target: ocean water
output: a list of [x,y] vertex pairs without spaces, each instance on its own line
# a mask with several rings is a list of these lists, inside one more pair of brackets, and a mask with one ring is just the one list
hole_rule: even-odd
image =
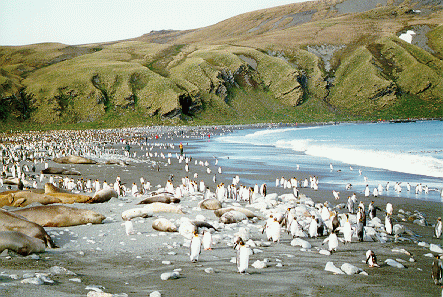
[[[331,188],[344,189],[344,185],[351,183],[355,192],[363,192],[367,184],[372,191],[379,183],[385,186],[389,181],[390,187],[388,194],[415,199],[443,201],[440,192],[443,188],[443,121],[419,121],[403,123],[378,123],[325,125],[321,126],[238,130],[228,134],[213,138],[209,141],[202,141],[202,151],[206,157],[219,159],[219,165],[230,168],[229,174],[235,174],[238,168],[254,171],[271,171],[278,169],[303,172],[321,176],[320,187],[325,186]],[[429,193],[415,194],[415,186],[420,183],[429,187]],[[402,188],[401,193],[394,192],[393,185],[398,182]],[[257,181],[248,181],[274,183],[275,181],[264,181],[257,175]],[[407,191],[407,183],[411,184],[411,191]]]

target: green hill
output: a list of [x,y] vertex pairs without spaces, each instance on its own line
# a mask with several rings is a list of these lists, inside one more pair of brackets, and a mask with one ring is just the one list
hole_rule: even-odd
[[[85,128],[164,124],[223,124],[269,122],[301,122],[343,120],[364,120],[400,118],[443,117],[443,6],[441,1],[399,0],[325,0],[298,3],[242,14],[208,27],[185,31],[154,31],[134,39],[107,43],[72,46],[60,44],[37,44],[26,46],[0,47],[0,118],[2,130],[17,128]],[[410,30],[414,31],[412,42],[408,43],[398,37]]]

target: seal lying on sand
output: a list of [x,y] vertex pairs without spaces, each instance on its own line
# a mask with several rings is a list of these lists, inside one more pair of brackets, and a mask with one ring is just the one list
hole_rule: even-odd
[[110,188],[106,188],[98,191],[95,193],[91,200],[88,201],[88,203],[101,203],[109,201],[112,197],[118,198],[118,194],[115,190]]
[[82,209],[70,207],[62,205],[45,205],[41,206],[37,206],[11,211],[15,214],[22,216],[28,220],[45,227],[63,227],[81,225],[90,223],[95,224],[100,224],[106,218],[103,215],[91,210]]
[[41,173],[46,174],[52,174],[69,175],[81,175],[81,173],[75,170],[65,169],[63,168],[49,167],[47,168],[42,170]]
[[54,158],[53,161],[57,163],[64,164],[96,164],[97,162],[93,160],[78,156],[70,155],[68,156],[66,156],[58,158]]
[[45,195],[54,197],[59,199],[61,203],[69,204],[78,203],[100,203],[109,201],[113,197],[118,197],[118,193],[112,189],[103,189],[95,193],[93,197],[86,195],[70,193],[57,187],[50,183],[45,183]]
[[144,208],[153,212],[154,213],[165,212],[169,213],[173,213],[184,214],[184,213],[181,208],[175,205],[168,204],[157,202],[155,202],[144,206]]
[[212,230],[217,231],[218,231],[214,226],[209,223],[208,223],[204,221],[200,221],[194,220],[196,221],[191,221],[191,222],[197,229],[198,232],[200,228],[214,229]]
[[128,221],[134,218],[139,217],[145,218],[153,216],[153,211],[144,207],[140,207],[142,208],[136,208],[130,209],[123,211],[121,216],[123,220]]
[[44,195],[49,196],[56,198],[60,200],[60,203],[68,204],[79,203],[88,203],[93,198],[90,196],[78,194],[66,193],[47,193]]
[[30,181],[20,179],[18,178],[7,178],[3,179],[3,184],[10,185],[18,186],[19,190],[22,190],[24,186],[25,187],[28,188],[32,187],[32,183],[28,182]]
[[156,196],[149,197],[139,202],[138,204],[150,204],[156,202],[164,203],[168,204],[173,203],[179,203],[180,201],[180,199],[178,198],[172,197],[168,195],[154,195]]
[[112,159],[111,159],[107,161],[103,164],[110,165],[117,165],[124,166],[128,165],[128,163],[122,160]]
[[203,209],[214,210],[216,210],[222,208],[222,205],[220,201],[216,199],[212,198],[210,198],[199,202],[198,206]]
[[49,196],[42,194],[37,193],[34,191],[11,191],[3,195],[3,193],[0,193],[0,207],[7,206],[21,207],[26,206],[35,202],[41,203],[43,205],[55,203],[61,203],[61,200],[55,197]]
[[155,220],[154,220],[152,224],[152,228],[155,230],[165,232],[177,232],[177,226],[166,218],[160,218]]
[[25,218],[11,212],[5,211],[7,210],[0,209],[0,231],[17,231],[29,236],[37,238],[43,240],[46,246],[52,248],[56,247],[50,236],[48,235],[42,226],[30,221],[26,220]]
[[32,253],[40,253],[45,251],[45,243],[40,239],[28,236],[20,232],[14,231],[0,231],[0,252],[6,249],[13,251],[23,256],[26,256]]
[[247,217],[249,219],[256,217],[258,217],[256,214],[249,210],[245,208],[239,207],[228,207],[226,208],[222,208],[215,210],[214,209],[214,213],[217,217],[221,217],[224,214],[228,212],[233,210],[244,213]]
[[247,216],[242,212],[234,210],[232,210],[223,214],[220,218],[220,222],[224,223],[225,224],[237,223],[244,220],[247,220]]

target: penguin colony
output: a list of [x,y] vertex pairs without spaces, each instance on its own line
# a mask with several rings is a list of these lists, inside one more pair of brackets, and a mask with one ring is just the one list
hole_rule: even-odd
[[[183,248],[189,248],[189,259],[193,264],[200,261],[225,244],[232,247],[238,274],[247,274],[250,269],[250,258],[258,259],[252,265],[256,270],[270,265],[254,253],[260,246],[270,249],[278,245],[290,245],[300,251],[316,252],[321,256],[328,256],[345,250],[347,245],[365,242],[370,249],[362,253],[360,261],[370,269],[390,265],[378,263],[381,258],[371,246],[370,242],[385,243],[420,242],[419,236],[402,226],[401,222],[413,216],[419,225],[430,226],[424,215],[418,212],[408,214],[400,209],[394,211],[393,204],[377,205],[376,199],[366,206],[358,201],[355,193],[344,202],[338,191],[333,191],[332,196],[336,203],[314,201],[302,193],[304,188],[319,189],[319,178],[310,176],[303,180],[281,177],[275,178],[275,187],[264,184],[251,186],[242,184],[240,175],[235,175],[228,185],[216,182],[224,174],[217,160],[196,160],[186,154],[178,154],[173,139],[180,136],[173,129],[169,134],[160,136],[161,141],[150,141],[160,132],[149,135],[144,131],[128,129],[95,132],[91,131],[16,134],[2,137],[1,151],[2,173],[0,181],[1,191],[16,189],[37,188],[47,182],[73,193],[93,193],[102,189],[113,188],[119,195],[120,200],[164,196],[177,202],[169,211],[180,213],[180,200],[216,201],[224,208],[233,208],[220,216],[219,221],[209,221],[202,215],[201,220],[177,219],[174,223],[179,226],[176,230],[184,239]],[[67,176],[48,175],[36,171],[36,167],[48,167],[48,160],[69,155],[83,156],[104,164],[113,157],[118,157],[117,164],[124,166],[131,162],[143,162],[159,173],[162,167],[177,163],[182,164],[183,171],[170,175],[163,185],[152,186],[147,175],[129,185],[118,175],[105,180]],[[122,216],[125,234],[131,236],[136,234],[132,219],[152,216],[156,209],[147,205]],[[432,264],[432,278],[435,284],[441,284],[441,248],[435,251],[435,258]],[[374,199],[390,190],[388,182],[385,187],[379,185],[372,191]],[[434,225],[434,238],[441,238],[442,226],[440,217]],[[427,187],[417,183],[415,193],[428,192]],[[232,235],[216,236],[220,230],[232,230]],[[205,137],[208,131],[195,131],[195,138]],[[205,174],[210,175],[213,183],[204,182],[209,179],[199,179]],[[395,183],[394,191],[401,192],[401,183]],[[369,185],[361,195],[370,196]],[[285,194],[277,195],[271,188],[278,189]],[[247,215],[243,209],[249,210],[254,215]],[[345,190],[350,190],[353,185],[347,184]],[[411,187],[409,182],[406,187],[410,191]],[[335,168],[330,164],[331,172]],[[410,261],[415,261],[411,254]],[[222,208],[216,205],[215,210]],[[197,174],[196,168],[201,168]]]

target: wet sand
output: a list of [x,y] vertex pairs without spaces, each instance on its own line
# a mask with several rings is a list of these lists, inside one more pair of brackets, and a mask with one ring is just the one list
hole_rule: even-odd
[[[88,292],[98,288],[107,293],[123,296],[146,296],[157,290],[164,296],[399,296],[440,296],[443,288],[434,284],[430,276],[432,258],[424,255],[431,253],[429,247],[418,245],[418,241],[442,245],[442,240],[433,238],[433,226],[437,217],[442,215],[443,203],[400,198],[392,196],[366,197],[357,193],[357,198],[367,206],[372,199],[383,210],[388,201],[394,205],[394,224],[398,223],[417,234],[417,238],[403,234],[396,241],[393,235],[388,243],[372,242],[358,242],[356,238],[349,244],[339,244],[338,251],[328,256],[319,253],[325,236],[318,238],[305,238],[313,247],[307,251],[290,245],[292,237],[284,232],[279,243],[255,247],[256,252],[250,257],[248,275],[238,275],[236,265],[230,261],[236,254],[229,236],[233,236],[242,226],[250,229],[250,237],[258,244],[268,242],[260,230],[264,220],[225,225],[213,234],[217,242],[211,252],[203,250],[197,263],[191,263],[189,259],[189,248],[184,246],[185,238],[177,233],[164,233],[153,230],[151,224],[158,216],[176,220],[183,216],[193,219],[198,215],[203,215],[209,223],[217,224],[218,219],[211,210],[200,210],[197,206],[199,199],[183,198],[180,203],[185,215],[162,213],[149,218],[138,218],[133,220],[136,234],[129,236],[125,234],[121,212],[134,207],[144,197],[120,197],[101,204],[75,204],[74,207],[91,209],[101,213],[107,217],[103,224],[56,228],[45,228],[60,248],[48,249],[37,258],[33,256],[24,257],[13,254],[1,256],[0,292],[2,296],[86,296]],[[216,185],[221,182],[228,184],[232,181],[232,175],[218,174],[216,182],[212,180],[213,174],[206,174],[206,168],[193,163],[198,159],[198,141],[210,134],[224,133],[219,129],[205,128],[193,139],[187,137],[196,133],[186,128],[171,128],[182,132],[169,136],[161,133],[159,139],[147,139],[150,143],[173,143],[174,147],[154,147],[151,152],[172,153],[171,165],[167,165],[166,159],[159,157],[150,159],[156,164],[129,162],[129,166],[107,165],[60,165],[49,161],[50,166],[72,168],[82,172],[82,177],[113,182],[118,174],[128,187],[135,181],[138,185],[140,176],[151,183],[153,190],[158,185],[164,187],[167,179],[174,174],[174,186],[179,185],[182,177],[188,176],[192,179],[195,172],[214,193]],[[268,172],[264,169],[262,173],[268,182],[268,193],[289,194],[293,190],[275,186],[275,177],[296,177],[300,180],[316,172],[293,172],[276,169]],[[346,203],[346,199],[334,200],[330,189],[322,187],[320,176],[319,191],[301,187],[300,193],[312,198],[315,203],[330,202],[333,206],[339,203]],[[335,275],[323,269],[328,261],[339,267],[346,262],[363,269],[369,275]],[[413,213],[417,210],[425,215],[429,226],[422,226],[409,220],[402,221],[398,215],[400,209]],[[175,156],[180,140],[185,144],[185,154],[192,158],[189,173],[185,172],[183,163],[179,163]],[[39,285],[20,283],[28,275],[45,272],[54,283],[46,283]],[[380,268],[369,268],[364,262],[367,249],[375,250]],[[404,270],[389,266],[383,262],[388,258],[404,260]],[[179,279],[161,280],[160,274],[180,269]],[[76,275],[57,274],[50,271],[53,266],[64,267]],[[250,266],[254,261],[268,259],[267,268],[257,269]],[[240,179],[254,179],[246,167],[238,172]],[[410,256],[393,250],[404,249],[413,255],[415,262],[409,262]],[[135,144],[130,147],[140,157],[142,152]],[[124,144],[111,144],[121,153]],[[213,173],[217,170],[213,160],[208,160]],[[353,192],[341,191],[341,197],[346,197]],[[384,215],[380,210],[377,215],[384,223]],[[37,164],[37,171],[43,169],[43,164]],[[231,168],[223,168],[224,171],[236,171]],[[213,273],[205,272],[212,267]],[[17,279],[10,278],[15,274]]]

